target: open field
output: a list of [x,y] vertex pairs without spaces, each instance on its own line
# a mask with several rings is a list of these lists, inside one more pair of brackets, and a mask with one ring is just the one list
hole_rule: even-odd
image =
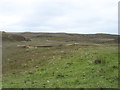
[[14,35],[9,33],[3,33],[3,88],[118,88],[118,53],[119,55],[118,48],[118,36],[116,35],[104,34],[78,34],[56,33],[30,33],[26,32],[28,33],[15,33]]

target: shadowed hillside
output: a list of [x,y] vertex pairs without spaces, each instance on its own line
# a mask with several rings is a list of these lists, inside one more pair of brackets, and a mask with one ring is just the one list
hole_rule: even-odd
[[11,33],[9,33],[3,32],[2,35],[2,40],[5,41],[28,41],[30,39],[28,39],[23,36]]

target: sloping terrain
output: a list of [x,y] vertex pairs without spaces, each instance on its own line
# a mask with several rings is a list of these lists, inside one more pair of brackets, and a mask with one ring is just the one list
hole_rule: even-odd
[[[25,37],[26,38],[28,38],[32,41],[22,41],[24,40],[18,41],[7,41],[7,40],[3,42],[3,87],[6,88],[34,88],[32,87],[39,88],[117,88],[118,86],[118,53],[119,55],[118,48],[118,36],[116,35],[104,34],[76,34],[56,33],[15,33],[14,35]],[[34,47],[37,46],[43,46],[50,45],[53,47]],[[23,47],[25,46],[30,46],[28,47]]]
[[27,41],[28,39],[23,36],[11,33],[7,33],[5,32],[3,33],[2,34],[2,40],[5,41]]
[[54,45],[65,44],[70,44],[77,43],[82,44],[87,43],[91,44],[89,43],[94,44],[92,43],[97,44],[111,44],[118,43],[118,35],[104,34],[76,34],[60,33],[36,33],[28,32],[24,33],[18,33],[18,35],[25,36],[23,37],[30,38],[34,43],[31,44],[39,44],[37,43],[42,44],[50,44],[50,46],[53,42]]
[[66,40],[71,41],[79,41],[77,42],[86,40],[88,41],[91,40],[93,40],[93,41],[97,39],[98,40],[103,39],[114,40],[118,39],[118,36],[117,35],[105,34],[75,34],[61,33],[23,33],[19,34],[25,36],[23,37],[36,38],[40,38],[38,39],[43,38],[41,39],[45,38],[57,40],[61,40],[64,41],[64,40],[68,41]]

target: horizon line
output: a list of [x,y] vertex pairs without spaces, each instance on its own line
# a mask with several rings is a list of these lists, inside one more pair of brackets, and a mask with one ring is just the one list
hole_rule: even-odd
[[82,33],[70,32],[44,32],[32,31],[21,31],[17,32],[11,31],[0,31],[0,32],[13,33],[59,33],[72,34],[107,34],[120,35],[119,33],[114,33],[102,32],[89,33]]

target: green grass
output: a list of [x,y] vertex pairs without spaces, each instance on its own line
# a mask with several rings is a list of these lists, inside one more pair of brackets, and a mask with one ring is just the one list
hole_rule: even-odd
[[[4,66],[3,83],[3,88],[118,88],[118,56],[117,47],[113,45],[91,45],[86,46],[75,45],[71,46],[67,46],[47,48],[27,49],[21,49],[17,48],[15,49],[10,49],[15,51],[13,52],[8,52],[7,57],[5,54],[4,59]],[[103,62],[96,64],[95,62],[96,59],[99,59]],[[7,61],[8,58],[13,61]],[[22,65],[27,63],[27,66]]]

